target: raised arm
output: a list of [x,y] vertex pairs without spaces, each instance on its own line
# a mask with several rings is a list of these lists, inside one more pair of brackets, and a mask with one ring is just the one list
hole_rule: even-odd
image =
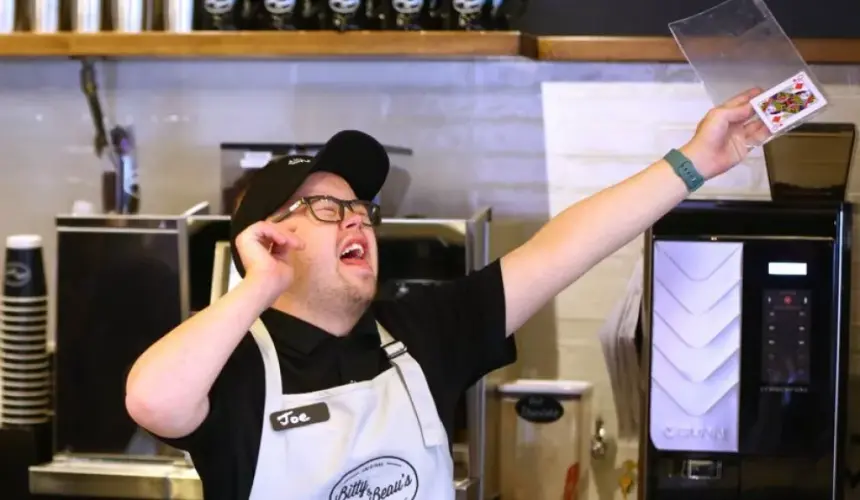
[[144,352],[133,366],[126,383],[126,407],[129,414],[140,426],[163,438],[179,438],[189,435],[203,422],[209,411],[209,391],[234,350],[253,323],[289,285],[292,279],[292,270],[283,262],[273,257],[269,250],[271,245],[278,248],[299,248],[302,244],[294,235],[284,234],[272,224],[262,222],[251,226],[238,236],[236,244],[248,271],[241,283],[214,303],[178,326]]
[[[527,242],[501,259],[506,305],[506,328],[509,336],[550,300],[599,262],[635,238],[689,195],[686,184],[667,161],[661,159],[630,178],[569,207],[554,217]],[[699,124],[695,136],[679,150],[686,156],[705,179],[710,179],[728,170],[743,160],[749,151],[748,144],[759,144],[767,137],[768,131],[760,121],[746,122],[755,114],[748,101],[761,90],[753,89],[711,110]]]

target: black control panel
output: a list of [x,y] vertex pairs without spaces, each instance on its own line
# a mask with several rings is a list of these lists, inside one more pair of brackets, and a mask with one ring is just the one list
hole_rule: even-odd
[[806,239],[753,239],[744,242],[743,275],[744,279],[742,323],[739,428],[740,450],[744,454],[817,458],[822,459],[833,450],[825,451],[823,443],[832,442],[834,433],[834,410],[836,374],[838,370],[837,337],[833,332],[838,301],[834,288],[834,267],[836,263],[833,241]]
[[804,386],[810,383],[810,352],[811,305],[810,292],[806,290],[765,289],[764,294],[763,312],[764,320],[764,328],[762,336],[762,382],[767,385],[776,386]]

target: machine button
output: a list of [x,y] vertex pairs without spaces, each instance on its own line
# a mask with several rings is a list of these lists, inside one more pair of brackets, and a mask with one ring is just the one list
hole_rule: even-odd
[[720,461],[704,460],[685,460],[682,472],[683,477],[694,480],[716,480],[721,478],[722,469]]

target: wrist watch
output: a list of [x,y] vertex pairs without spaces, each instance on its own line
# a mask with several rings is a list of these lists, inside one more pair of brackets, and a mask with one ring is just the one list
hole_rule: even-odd
[[682,180],[690,193],[694,192],[704,184],[705,180],[704,178],[695,167],[690,159],[676,149],[672,149],[664,156],[664,160],[667,161],[674,171]]

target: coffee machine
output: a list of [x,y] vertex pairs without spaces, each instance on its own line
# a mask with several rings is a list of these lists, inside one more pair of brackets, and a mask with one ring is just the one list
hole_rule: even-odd
[[806,124],[764,145],[772,201],[687,201],[658,221],[646,235],[642,365],[646,378],[640,449],[640,499],[649,500],[819,500],[842,499],[845,491],[846,395],[850,316],[852,206],[844,201],[856,132],[853,124]]
[[108,498],[201,498],[203,494],[186,454],[159,441],[131,420],[125,407],[125,380],[134,361],[152,344],[192,314],[204,300],[192,280],[199,272],[199,239],[216,235],[198,235],[189,224],[194,217],[205,217],[211,209],[204,201],[179,214],[151,215],[57,215],[56,336],[54,380],[53,448],[50,461],[29,467],[29,490],[34,495]]

